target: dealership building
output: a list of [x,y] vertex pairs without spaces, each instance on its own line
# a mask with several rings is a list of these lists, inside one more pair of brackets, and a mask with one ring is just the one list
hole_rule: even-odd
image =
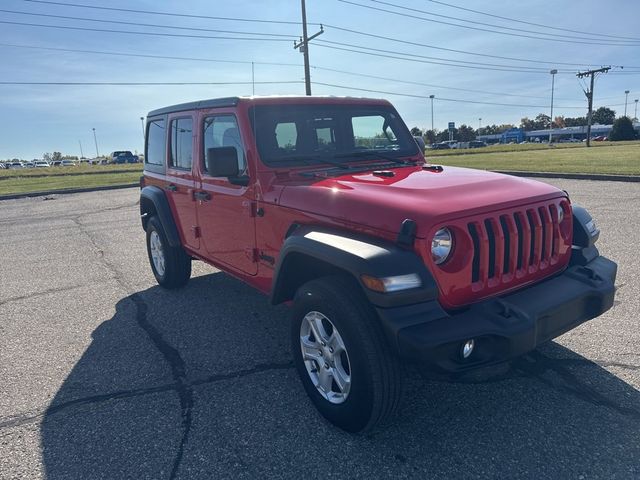
[[[519,143],[525,141],[535,142],[544,141],[548,141],[550,133],[553,141],[564,140],[581,140],[586,139],[587,130],[587,126],[576,126],[574,127],[568,127],[540,130],[526,131],[521,128],[513,128],[499,134],[489,135],[478,135],[476,139],[490,143]],[[591,127],[591,137],[608,136],[612,129],[613,125],[604,125],[596,124]],[[640,122],[634,120],[633,125],[636,131],[640,133]]]

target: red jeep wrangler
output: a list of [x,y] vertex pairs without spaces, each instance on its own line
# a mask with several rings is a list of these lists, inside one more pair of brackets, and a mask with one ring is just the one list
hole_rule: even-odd
[[392,104],[382,100],[328,97],[219,98],[169,107],[149,112],[140,207],[151,267],[161,287],[179,288],[189,281],[192,259],[205,261],[270,295],[272,303],[292,302],[291,341],[293,358],[305,389],[320,412],[331,422],[348,431],[366,431],[392,414],[400,400],[403,360],[444,373],[461,372],[514,358],[604,312],[613,305],[616,264],[601,256],[594,245],[600,233],[586,210],[571,204],[566,193],[544,183],[488,172],[429,164]]

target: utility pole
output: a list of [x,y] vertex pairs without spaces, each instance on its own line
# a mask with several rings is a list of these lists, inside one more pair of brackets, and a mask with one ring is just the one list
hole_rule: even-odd
[[599,69],[582,72],[579,72],[575,75],[579,78],[590,76],[590,89],[584,91],[585,94],[588,100],[587,131],[586,146],[590,148],[592,118],[593,102],[594,78],[597,73],[607,73],[611,69],[610,65],[609,67],[603,67]]
[[479,121],[478,134],[479,135],[480,135],[481,125],[482,118],[481,117],[477,120]]
[[557,69],[553,69],[549,72],[552,76],[552,80],[551,101],[550,122],[549,140],[548,141],[548,142],[550,146],[552,140],[553,122],[553,108],[554,90],[554,86],[555,74],[557,74]]
[[81,153],[81,157],[80,157],[81,159],[84,158],[82,146],[81,142],[79,139],[79,144]]
[[94,139],[96,151],[96,157],[99,157],[99,154],[97,140],[95,129],[96,128],[92,128]]
[[143,140],[143,144],[144,146],[145,138],[145,130],[144,121],[144,117],[141,116],[140,118],[142,131]]
[[637,113],[638,103],[639,99],[636,99],[634,100],[635,104],[635,111],[634,118],[637,122],[638,116],[637,118]]
[[306,9],[305,0],[301,0],[303,35],[298,43],[294,42],[294,49],[299,49],[301,53],[303,53],[304,60],[305,80],[305,88],[307,97],[311,95],[310,67],[309,60],[309,41],[324,33],[323,26],[320,26],[320,31],[308,38],[307,28]]
[[629,90],[625,90],[625,111],[624,115],[626,118],[627,114],[627,109],[628,95],[630,92]]

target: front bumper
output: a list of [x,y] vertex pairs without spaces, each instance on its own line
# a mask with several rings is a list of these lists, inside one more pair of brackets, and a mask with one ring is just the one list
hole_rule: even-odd
[[[491,364],[502,362],[529,352],[538,346],[605,312],[613,306],[617,265],[604,257],[599,256],[584,265],[573,265],[559,275],[511,294],[474,304],[464,311],[450,314],[444,311],[436,301],[393,308],[378,308],[378,313],[385,331],[403,359],[419,363],[438,372],[456,373]],[[473,352],[466,360],[461,357],[462,344],[469,339],[474,339],[475,345]]]

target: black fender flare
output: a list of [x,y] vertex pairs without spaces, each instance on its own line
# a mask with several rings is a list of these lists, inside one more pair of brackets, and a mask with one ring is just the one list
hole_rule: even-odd
[[141,190],[140,197],[140,210],[142,225],[145,230],[148,219],[151,215],[156,215],[160,221],[164,229],[165,234],[171,247],[180,247],[181,243],[179,233],[166,196],[163,190],[156,186],[146,186]]
[[[349,274],[356,280],[371,303],[375,306],[385,308],[434,300],[438,298],[438,289],[435,280],[421,258],[414,251],[403,248],[394,243],[371,237],[356,235],[351,232],[342,232],[303,226],[294,230],[285,240],[276,265],[271,290],[271,303],[278,304],[292,299],[298,287],[303,283],[319,276],[314,268],[321,270],[320,275],[342,272]],[[417,273],[421,280],[421,287],[390,293],[379,293],[366,288],[362,282],[361,275],[368,275],[378,278]]]

